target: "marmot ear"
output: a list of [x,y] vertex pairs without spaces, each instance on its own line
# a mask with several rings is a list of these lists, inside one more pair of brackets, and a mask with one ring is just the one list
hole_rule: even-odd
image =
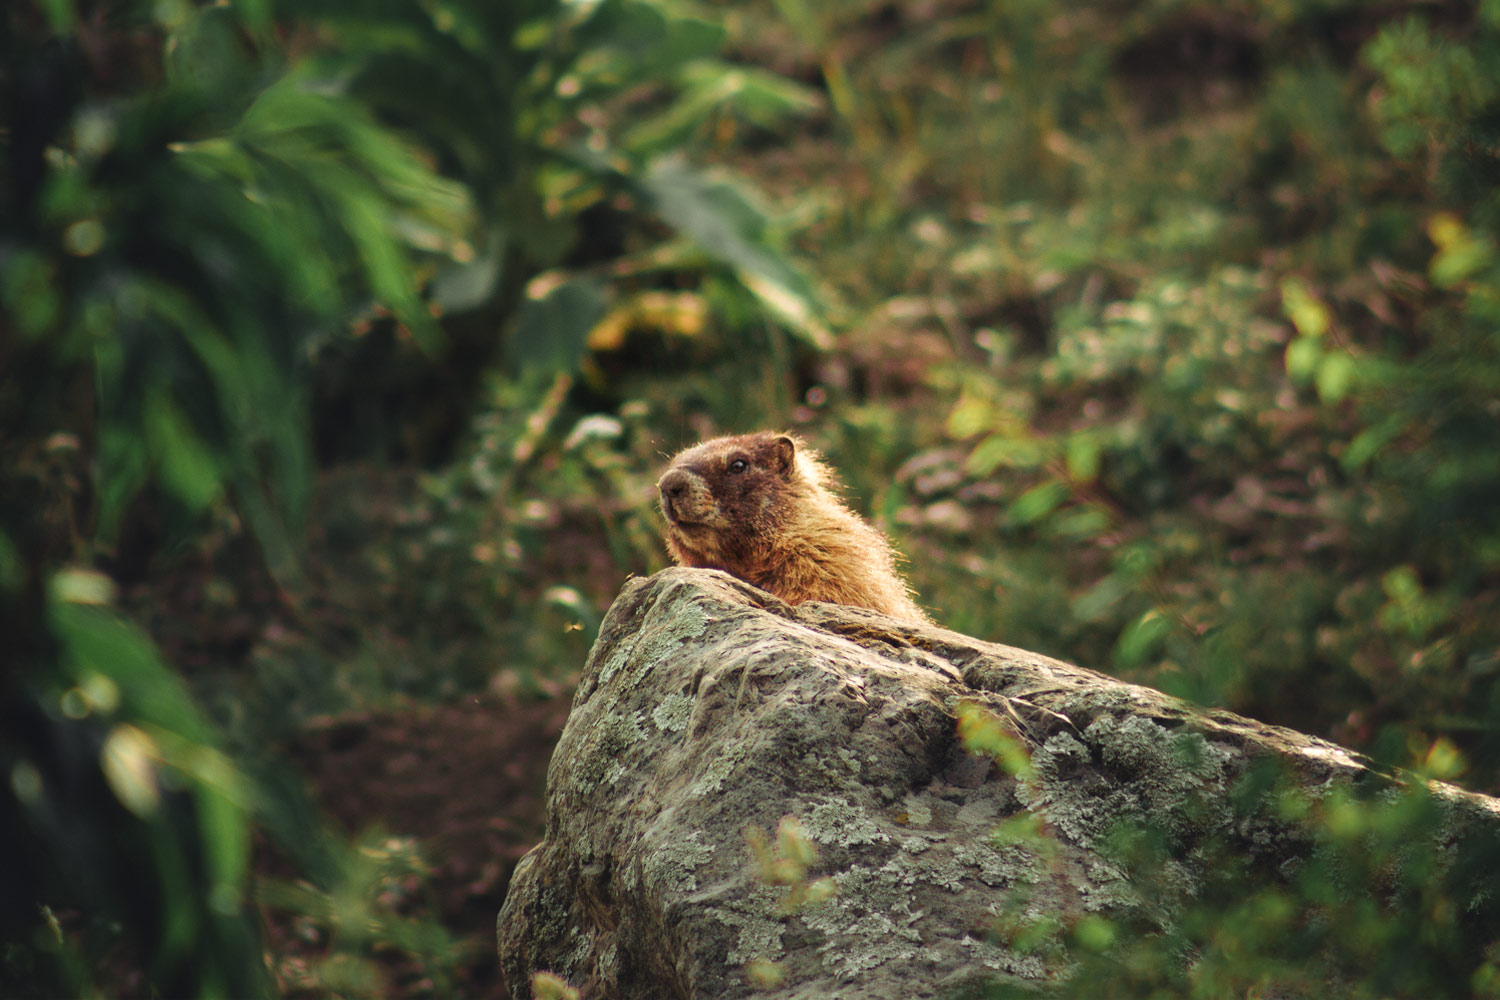
[[771,463],[773,470],[783,477],[789,479],[794,468],[795,452],[795,443],[790,437],[782,436],[775,439],[772,443]]

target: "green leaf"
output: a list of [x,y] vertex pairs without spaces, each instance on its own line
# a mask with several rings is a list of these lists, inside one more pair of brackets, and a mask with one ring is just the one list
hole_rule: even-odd
[[529,371],[573,372],[577,370],[586,350],[588,334],[604,316],[607,304],[599,284],[591,278],[577,278],[565,282],[535,297],[529,297],[521,308],[507,351],[511,364]]
[[49,25],[53,33],[60,36],[70,34],[74,27],[76,20],[76,13],[74,0],[40,0],[40,5],[48,19]]
[[116,590],[113,581],[106,575],[89,569],[73,568],[64,568],[57,571],[50,580],[50,595],[52,600],[68,604],[107,605],[114,601]]
[[1317,365],[1315,381],[1319,397],[1325,404],[1332,405],[1339,403],[1346,397],[1357,376],[1358,370],[1354,358],[1342,351],[1332,351],[1323,355]]
[[209,741],[210,731],[181,681],[161,661],[152,643],[141,631],[101,605],[56,599],[50,602],[49,614],[53,630],[64,652],[63,661],[68,675],[77,684],[97,673],[114,682],[122,695],[121,715],[136,717],[142,725],[149,723],[201,744]]
[[732,268],[743,284],[784,323],[819,347],[830,346],[829,335],[820,318],[821,310],[808,279],[771,245],[767,235],[767,218],[736,185],[722,178],[711,178],[673,158],[655,162],[639,184],[647,201],[669,226],[691,239],[704,253]]
[[1435,283],[1444,288],[1456,287],[1477,273],[1493,264],[1495,255],[1492,245],[1482,240],[1468,237],[1455,241],[1444,247],[1433,257],[1430,267],[1430,273]]
[[133,428],[108,421],[101,414],[95,478],[99,498],[95,531],[98,538],[107,544],[112,543],[119,528],[120,521],[129,503],[149,479],[149,456],[145,443]]
[[1364,429],[1358,433],[1340,457],[1340,464],[1347,471],[1354,471],[1365,465],[1392,441],[1405,431],[1410,425],[1410,418],[1404,414],[1391,414],[1378,423]]
[[1118,637],[1114,650],[1114,661],[1125,668],[1136,667],[1147,661],[1160,647],[1171,630],[1170,622],[1156,608],[1148,611],[1126,627]]
[[1071,494],[1069,486],[1056,480],[1043,483],[1028,490],[1009,506],[1008,513],[1011,522],[1018,525],[1025,525],[1035,523],[1050,514],[1065,502]]
[[113,727],[100,750],[100,766],[107,783],[119,802],[138,817],[148,818],[158,810],[161,799],[161,784],[157,770],[158,750],[149,735],[137,727],[126,724],[119,724]]
[[157,392],[148,400],[144,417],[145,430],[163,485],[192,511],[202,511],[222,495],[222,486],[216,453],[206,446],[177,408],[162,392]]
[[1113,522],[1109,514],[1103,509],[1094,505],[1083,505],[1059,512],[1049,524],[1049,531],[1052,537],[1071,539],[1097,539],[1111,528]]
[[1293,339],[1288,345],[1285,352],[1285,366],[1288,376],[1295,381],[1302,382],[1311,377],[1317,368],[1319,359],[1322,355],[1322,346],[1318,340],[1308,336],[1300,336]]
[[1102,953],[1108,951],[1114,944],[1118,936],[1117,928],[1113,922],[1104,917],[1090,914],[1080,919],[1073,929],[1073,935],[1079,946],[1091,952]]
[[1327,307],[1310,292],[1304,282],[1294,276],[1282,280],[1281,289],[1285,313],[1303,337],[1320,338],[1331,326],[1331,317]]
[[241,19],[226,5],[210,5],[199,8],[174,27],[164,48],[164,67],[168,81],[179,89],[190,89],[214,95],[229,93],[250,68],[247,52],[240,39]]
[[668,76],[687,62],[717,53],[725,40],[725,29],[717,23],[684,14],[667,4],[648,0],[601,0],[579,34],[578,45],[583,55],[576,70],[582,75],[596,78],[614,93],[650,80]]
[[966,462],[966,469],[971,475],[982,478],[990,475],[1002,467],[1025,469],[1034,468],[1042,464],[1047,458],[1047,445],[1027,437],[1014,437],[1004,433],[997,433],[989,436],[979,443],[970,454]]
[[1101,447],[1096,435],[1087,431],[1069,435],[1065,449],[1065,459],[1069,477],[1075,482],[1084,483],[1092,482],[1098,477],[1101,461]]
[[1388,571],[1382,578],[1382,588],[1391,600],[1404,605],[1413,605],[1422,599],[1422,588],[1415,569],[1409,565],[1403,565]]
[[1106,576],[1071,602],[1070,614],[1081,622],[1100,622],[1112,608],[1136,589],[1136,578],[1132,574],[1116,572]]
[[652,116],[628,132],[622,141],[622,147],[638,155],[647,156],[672,150],[689,140],[690,133],[719,111],[739,116],[763,128],[775,128],[794,116],[810,114],[822,107],[821,97],[817,91],[778,74],[749,67],[731,65],[715,59],[702,59],[684,69],[685,88],[675,102],[663,112]]
[[0,268],[0,299],[10,312],[19,333],[26,338],[39,338],[54,332],[62,312],[62,302],[53,263],[41,254],[31,250],[9,251],[4,268]]

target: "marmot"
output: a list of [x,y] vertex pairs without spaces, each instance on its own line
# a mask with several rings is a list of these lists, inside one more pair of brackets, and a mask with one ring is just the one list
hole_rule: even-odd
[[676,454],[658,484],[668,550],[680,566],[722,569],[793,604],[815,600],[855,605],[914,622],[929,623],[896,567],[896,556],[885,536],[847,508],[836,495],[837,479],[820,457],[792,435],[764,431],[709,440]]

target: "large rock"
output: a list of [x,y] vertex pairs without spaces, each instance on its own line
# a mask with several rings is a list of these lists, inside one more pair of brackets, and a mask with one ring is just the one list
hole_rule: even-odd
[[[549,969],[592,998],[932,998],[997,977],[1037,983],[1065,974],[1065,952],[1004,947],[989,931],[1000,914],[1052,915],[1061,922],[1095,912],[1147,923],[1169,919],[1172,894],[1189,894],[1203,875],[1200,842],[1225,835],[1269,870],[1286,867],[1307,845],[1295,828],[1235,812],[1229,791],[1256,761],[1275,760],[1307,788],[1359,783],[1371,775],[1365,763],[1337,745],[1221,712],[1202,712],[1159,693],[1035,654],[834,604],[786,604],[721,572],[675,569],[628,583],[601,628],[549,772],[547,836],[519,865],[500,916],[498,935],[502,967],[514,996],[529,996],[531,974]],[[1103,846],[1110,831],[1136,820],[1164,832],[1174,843],[1169,886],[1143,883]],[[773,841],[785,816],[795,816],[818,854],[805,876],[794,863],[782,885],[769,884],[747,845],[747,828]],[[1008,769],[964,749],[955,722],[968,705],[985,708],[1031,761]],[[1434,785],[1454,814],[1453,829],[1500,825],[1496,801]],[[1011,816],[1041,820],[1052,849],[991,835]],[[759,960],[778,964],[767,976],[747,975]]]

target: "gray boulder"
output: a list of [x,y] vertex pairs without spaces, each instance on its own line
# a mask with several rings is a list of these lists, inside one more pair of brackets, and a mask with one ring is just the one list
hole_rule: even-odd
[[[920,998],[958,995],[997,979],[1040,988],[1069,974],[1067,951],[1013,943],[996,926],[1052,919],[1060,926],[1094,914],[1163,927],[1204,876],[1202,842],[1227,837],[1266,871],[1287,870],[1309,847],[1294,825],[1237,811],[1230,791],[1257,761],[1271,760],[1311,792],[1374,779],[1366,761],[1332,743],[1221,712],[1205,712],[1157,692],[1039,655],[845,606],[811,603],[795,607],[715,570],[672,569],[627,583],[604,621],[548,773],[546,836],[517,868],[497,926],[502,967],[514,997],[530,997],[533,973],[550,970],[589,998]],[[1146,878],[1105,847],[1112,832],[1131,822],[1147,825],[1172,841],[1172,861]],[[1500,802],[1434,784],[1456,831],[1500,826]],[[966,732],[1000,747],[999,755],[969,752],[959,734],[961,717]]]

